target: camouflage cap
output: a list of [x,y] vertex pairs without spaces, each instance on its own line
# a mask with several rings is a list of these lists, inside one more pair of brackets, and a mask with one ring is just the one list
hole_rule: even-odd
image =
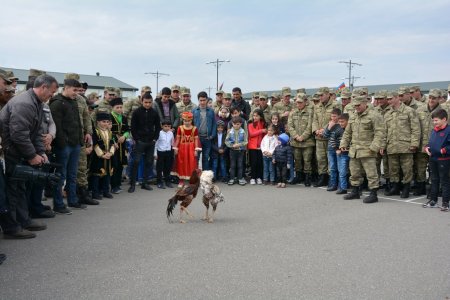
[[151,88],[150,86],[142,86],[141,88],[141,92],[148,92],[152,93]]
[[429,96],[435,97],[436,98],[440,98],[442,95],[442,93],[440,89],[431,89],[429,92]]
[[34,69],[30,69],[29,72],[29,77],[37,77],[41,75],[46,74],[46,72],[42,70]]
[[398,92],[399,95],[407,94],[408,93],[409,95],[410,91],[410,88],[406,86],[402,86],[404,87],[400,87],[397,92]]
[[380,90],[376,92],[375,91],[374,98],[376,99],[380,99],[380,98],[382,99],[386,98],[386,91],[384,90]]
[[334,89],[330,88],[329,91],[330,94],[336,94],[336,91]]
[[365,95],[369,95],[369,91],[367,87],[360,87],[360,89],[362,89],[365,94]]
[[420,86],[416,85],[414,85],[410,87],[410,92],[420,91]]
[[221,95],[225,94],[223,90],[218,90],[216,93],[216,95],[223,94]]
[[225,93],[224,91],[223,96],[223,98],[226,99],[231,99],[231,94],[229,93]]
[[189,88],[185,87],[184,86],[181,90],[181,94],[182,96],[187,95],[191,95],[191,92]]
[[304,88],[300,88],[296,90],[297,94],[306,94],[306,89]]
[[92,92],[86,96],[90,99],[95,98],[99,98],[98,93],[94,92]]
[[11,81],[16,81],[20,79],[14,75],[13,71],[6,71],[8,79]]
[[278,93],[272,93],[271,97],[274,98],[279,98],[280,96],[280,94]]
[[283,97],[288,95],[291,96],[291,88],[289,87],[283,87],[281,91],[281,93]]
[[105,91],[112,94],[116,94],[116,92],[115,88],[110,86],[106,86],[104,89],[104,91]]
[[0,70],[0,78],[4,79],[7,83],[7,84],[11,84],[13,82],[8,78],[7,73],[5,70],[1,69]]
[[398,93],[394,91],[388,91],[386,94],[386,98],[389,99],[391,99],[398,96]]
[[180,91],[181,89],[179,85],[172,85],[171,89],[172,93],[174,91]]
[[259,92],[259,98],[262,99],[266,99],[267,101],[268,97],[267,93],[263,92]]
[[79,81],[80,79],[80,78],[79,74],[75,73],[66,73],[64,77],[64,79],[71,79]]
[[352,103],[354,105],[359,105],[363,103],[367,103],[368,101],[367,97],[363,96],[357,96],[353,98]]
[[120,97],[122,93],[120,89],[121,88],[115,88],[115,93],[117,97]]
[[252,95],[253,98],[259,98],[260,96],[260,92],[253,92]]
[[342,92],[341,93],[341,98],[344,99],[350,99],[352,95],[349,91],[344,91]]
[[320,96],[324,94],[330,93],[330,91],[328,87],[320,87],[316,93],[316,94]]
[[304,93],[300,93],[296,95],[295,103],[296,102],[307,102],[308,98],[308,96]]
[[354,89],[352,93],[352,97],[362,96],[366,95],[365,91],[361,88],[358,88]]
[[320,101],[320,96],[316,93],[312,96],[312,100],[315,101]]

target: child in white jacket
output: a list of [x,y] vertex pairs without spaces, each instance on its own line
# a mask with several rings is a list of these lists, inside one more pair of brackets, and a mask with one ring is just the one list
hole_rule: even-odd
[[260,148],[262,152],[263,156],[263,180],[265,185],[269,184],[269,181],[273,186],[275,183],[275,172],[272,161],[272,155],[275,149],[278,144],[278,140],[276,135],[274,134],[275,130],[273,126],[270,124],[267,130],[267,134],[262,139]]

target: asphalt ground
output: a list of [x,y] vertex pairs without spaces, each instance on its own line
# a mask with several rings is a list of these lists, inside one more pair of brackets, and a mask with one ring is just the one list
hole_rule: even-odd
[[271,186],[230,186],[219,184],[226,198],[225,202],[219,205],[214,223],[210,224],[201,220],[204,210],[200,194],[189,207],[195,218],[184,224],[168,222],[165,213],[168,198],[174,193],[174,189],[146,191],[137,188],[134,194],[123,193],[112,199],[102,200],[100,206],[90,206],[87,210],[75,211],[69,216],[61,215],[47,221],[48,229],[37,233],[39,237],[29,240],[0,240],[0,251],[7,254],[8,258],[0,267],[0,299],[9,299],[447,299],[450,295],[450,214],[436,209],[423,209],[420,204],[427,201],[424,197],[401,200],[397,197],[380,197],[380,203],[363,204],[361,200],[343,201],[342,196],[316,188],[308,188],[298,185],[282,189]]

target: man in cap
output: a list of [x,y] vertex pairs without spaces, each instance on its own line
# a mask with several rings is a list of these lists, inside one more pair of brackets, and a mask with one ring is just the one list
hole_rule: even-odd
[[285,125],[287,124],[289,114],[293,107],[292,103],[291,102],[291,89],[288,87],[283,87],[281,92],[282,96],[282,100],[273,107],[273,112],[277,112],[278,113],[280,117],[280,121]]
[[343,111],[345,111],[346,107],[350,104],[351,100],[351,93],[348,91],[342,91],[341,94],[341,103]]
[[274,106],[281,101],[280,97],[278,93],[272,93],[271,97],[270,104],[272,111],[273,113],[274,111]]
[[328,160],[327,156],[328,140],[322,135],[330,120],[331,112],[336,108],[341,109],[341,105],[335,101],[331,101],[328,87],[320,87],[317,93],[320,97],[320,103],[315,106],[312,127],[312,131],[315,136],[316,142],[316,157],[318,165],[318,169],[319,179],[314,185],[316,187],[326,186],[328,183],[327,177],[328,175]]
[[262,110],[266,124],[270,124],[271,122],[271,108],[268,104],[268,97],[267,93],[263,92],[260,92],[259,99],[259,109]]
[[7,76],[8,78],[11,82],[10,86],[11,85],[15,90],[17,87],[17,81],[20,79],[14,75],[13,71],[7,71]]
[[171,96],[170,98],[176,103],[180,102],[180,90],[181,90],[180,86],[175,84],[171,88]]
[[[387,90],[381,90],[374,93],[374,98],[377,103],[377,105],[374,110],[380,113],[384,121],[384,117],[387,111],[391,110],[390,109],[387,98],[388,93]],[[389,190],[391,186],[390,187],[389,169],[388,160],[388,156],[385,151],[383,155],[379,154],[377,158],[377,168],[378,174],[381,178],[381,163],[383,163],[383,173],[385,180],[385,189]],[[392,96],[392,93],[389,95]]]
[[429,93],[428,102],[422,106],[417,109],[417,114],[419,118],[420,125],[421,131],[421,136],[420,143],[418,151],[414,155],[414,160],[417,166],[416,183],[416,188],[413,195],[418,196],[426,194],[426,180],[427,182],[426,174],[429,158],[429,157],[424,148],[428,143],[431,133],[434,127],[431,116],[433,112],[438,110],[442,108],[439,102],[440,89],[431,89]]
[[410,87],[410,91],[411,97],[417,101],[421,102],[425,102],[426,98],[424,96],[421,91],[420,86],[416,85]]
[[115,88],[115,98],[120,97],[122,97],[122,92],[120,88]]
[[6,90],[7,91],[11,83],[11,82],[8,77],[6,71],[2,69],[0,69],[0,110],[5,106],[9,99],[9,95],[8,97]]
[[231,107],[237,107],[239,108],[241,112],[241,116],[243,117],[245,121],[248,121],[251,113],[251,108],[248,102],[243,99],[242,96],[242,92],[240,88],[239,87],[235,87],[232,91],[232,96],[233,98],[231,103]]
[[390,190],[384,193],[387,196],[397,195],[400,191],[400,171],[403,175],[403,189],[400,196],[402,198],[408,198],[410,191],[410,184],[413,178],[413,155],[418,149],[420,142],[420,123],[416,111],[410,107],[406,106],[394,92],[391,97],[388,97],[388,101],[391,108],[384,116],[384,120],[386,129],[386,151],[388,156],[389,170],[389,177],[392,185]]
[[337,96],[335,91],[334,89],[330,89],[330,100],[332,101],[336,101]]
[[219,111],[223,104],[224,92],[225,91],[219,90],[216,93],[216,99],[213,103],[213,109],[216,115],[217,115]]
[[129,127],[131,125],[131,121],[133,112],[142,105],[142,96],[147,92],[152,93],[151,88],[148,86],[143,86],[141,89],[140,94],[138,97],[131,99],[128,101],[123,105],[123,115],[127,118]]
[[408,106],[414,109],[414,110],[418,110],[416,109],[424,104],[412,98],[409,87],[403,86],[405,87],[400,87],[397,93],[400,100],[402,102],[407,106]]
[[185,88],[182,89],[181,93],[182,101],[181,101],[177,103],[176,104],[177,109],[181,118],[181,114],[186,111],[190,111],[190,112],[198,106],[191,101],[191,96],[190,89],[185,87]]
[[384,153],[385,129],[380,114],[368,108],[368,99],[364,96],[356,96],[353,100],[353,104],[355,108],[355,116],[350,119],[343,136],[339,147],[341,151],[349,151],[350,163],[350,182],[353,188],[350,194],[344,196],[344,200],[360,199],[360,193],[359,188],[363,181],[364,172],[366,174],[370,191],[370,195],[363,199],[363,203],[373,203],[378,201],[377,192],[379,185],[379,180],[376,168],[376,158],[378,153]]
[[295,103],[296,107],[290,113],[288,119],[288,130],[291,137],[291,141],[290,143],[294,150],[295,163],[296,179],[300,178],[303,171],[305,178],[304,183],[307,187],[311,185],[312,162],[315,143],[311,131],[313,114],[313,110],[309,109],[307,105],[308,103],[306,94],[297,94]]
[[250,107],[251,105],[251,115],[252,115],[254,110],[259,108],[259,102],[260,92],[253,92],[252,95],[252,101]]
[[296,91],[297,95],[300,94],[307,94],[306,91],[306,89],[304,88],[298,88]]
[[86,102],[88,106],[95,104],[95,102],[99,100],[100,96],[95,92],[90,92],[92,93],[88,94]]
[[80,151],[85,142],[84,128],[80,116],[77,97],[79,97],[77,93],[81,85],[80,82],[69,75],[70,79],[64,79],[64,89],[50,100],[50,108],[57,129],[54,144],[55,161],[62,166],[57,169],[62,175],[58,185],[54,189],[53,194],[54,213],[70,215],[72,211],[67,208],[63,201],[62,189],[65,183],[67,190],[67,198],[68,206],[75,209],[85,209],[86,205],[80,203],[77,193],[77,178],[80,155]]
[[95,103],[98,105],[95,112],[99,111],[97,110],[103,110],[101,111],[107,110],[109,113],[111,110],[111,106],[109,105],[109,101],[117,96],[116,89],[113,87],[108,86],[104,88],[103,100],[99,100]]
[[0,207],[3,216],[0,219],[2,229],[4,237],[16,239],[31,238],[37,236],[30,231],[46,230],[46,225],[30,219],[27,204],[27,182],[18,179],[13,176],[18,165],[23,161],[27,162],[32,166],[38,166],[48,161],[42,136],[42,124],[44,115],[43,108],[43,103],[47,101],[54,94],[58,87],[58,83],[54,77],[47,75],[41,75],[35,79],[33,88],[26,91],[15,97],[7,103],[0,113],[0,120],[2,131],[2,145],[5,155],[6,195],[7,203],[6,207]]
[[222,103],[223,103],[222,107],[226,107],[229,110],[231,110],[232,98],[231,93],[226,93],[225,91],[223,95],[223,99]]

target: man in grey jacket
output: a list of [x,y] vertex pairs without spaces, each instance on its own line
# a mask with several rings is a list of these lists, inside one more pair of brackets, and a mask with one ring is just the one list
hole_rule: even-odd
[[30,219],[27,204],[27,195],[26,182],[12,178],[17,164],[28,164],[32,166],[38,166],[48,161],[47,156],[45,154],[45,148],[42,137],[42,124],[44,115],[43,108],[43,102],[46,102],[56,91],[58,87],[58,83],[54,77],[47,75],[42,75],[36,78],[33,88],[15,97],[9,101],[0,113],[0,123],[2,131],[2,144],[5,155],[6,172],[6,191],[9,213],[11,217],[12,221],[7,224],[1,224],[5,238],[21,239],[26,238],[32,238],[36,235],[30,231],[46,230],[46,225],[42,223]]

